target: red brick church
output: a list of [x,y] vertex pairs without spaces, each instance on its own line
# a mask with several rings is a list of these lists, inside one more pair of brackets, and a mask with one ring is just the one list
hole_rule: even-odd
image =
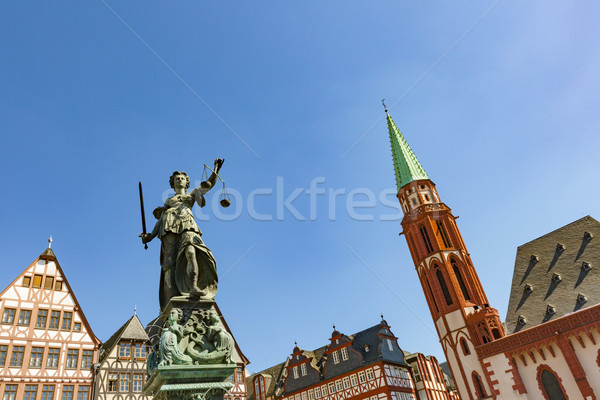
[[600,399],[600,274],[596,269],[600,261],[600,223],[588,216],[522,246],[518,248],[507,318],[503,324],[497,311],[488,300],[450,208],[441,199],[436,189],[386,109],[399,200],[404,214],[402,228],[442,346],[462,400],[487,398],[500,399],[544,399],[551,400]]

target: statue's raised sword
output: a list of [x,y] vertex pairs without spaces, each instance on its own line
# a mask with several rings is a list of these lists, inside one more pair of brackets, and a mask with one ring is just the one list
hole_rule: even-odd
[[[142,229],[142,233],[138,236],[142,237],[146,235],[147,234],[145,217],[144,204],[143,198],[142,185],[141,180],[139,183],[139,187],[140,205],[141,209]],[[144,246],[145,249],[148,249],[147,243],[145,243]]]

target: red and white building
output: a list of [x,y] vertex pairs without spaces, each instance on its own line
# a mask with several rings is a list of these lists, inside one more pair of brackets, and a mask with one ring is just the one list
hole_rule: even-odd
[[[548,251],[537,250],[527,256],[524,269],[518,256],[511,299],[517,298],[509,311],[516,314],[507,324],[520,326],[508,335],[498,313],[487,298],[450,208],[443,203],[436,189],[388,113],[387,117],[400,204],[404,213],[402,226],[440,341],[462,400],[486,398],[500,399],[593,400],[600,399],[600,306],[595,295],[600,281],[593,265],[599,254],[600,223],[587,216],[577,230],[557,231],[539,239],[561,237],[560,241],[553,240]],[[522,316],[519,307],[525,307],[530,300],[538,305]],[[536,312],[540,305],[544,305],[544,313]],[[531,299],[528,293],[536,294]],[[586,291],[577,292],[587,286]]]
[[406,362],[412,367],[414,376],[415,390],[417,395],[417,399],[422,400],[454,400],[447,387],[446,380],[443,372],[437,360],[434,356],[426,356],[421,353],[406,354]]
[[0,392],[2,400],[48,400],[53,399],[76,400],[87,400],[92,398],[93,366],[97,359],[98,348],[100,343],[94,334],[50,246],[8,286],[0,295]]
[[416,400],[410,366],[406,362],[404,355],[386,321],[382,320],[381,323],[353,335],[346,335],[334,330],[330,339],[330,344],[313,351],[305,351],[296,346],[288,359],[283,363],[251,376],[248,380],[248,400],[365,400]]

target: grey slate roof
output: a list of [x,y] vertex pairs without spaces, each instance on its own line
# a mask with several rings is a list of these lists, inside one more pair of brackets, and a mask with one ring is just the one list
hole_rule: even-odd
[[[380,323],[357,333],[353,335],[342,335],[336,330],[331,337],[339,336],[340,344],[332,342],[328,345],[320,347],[312,351],[302,351],[303,359],[312,357],[311,364],[320,372],[320,376],[315,377],[311,374],[299,377],[298,381],[293,384],[285,384],[285,391],[289,393],[314,384],[318,382],[382,360],[409,367],[405,360],[404,353],[397,343],[397,339],[390,330],[386,322],[382,321]],[[281,390],[277,391],[278,388],[283,388],[287,376],[286,369],[287,365],[293,366],[295,361],[288,358],[285,362],[252,375],[247,378],[246,383],[248,394],[247,400],[253,400],[253,379],[258,375],[264,375],[267,388],[267,396],[279,397],[283,394]],[[337,364],[327,363],[327,350],[341,346],[348,341],[353,341],[349,355],[349,360],[341,362]],[[392,342],[393,351],[390,351],[386,340],[388,337]]]
[[512,284],[505,324],[508,333],[512,333],[538,325],[552,319],[558,318],[572,312],[600,303],[600,229],[600,223],[590,216],[587,216],[521,246],[517,250]]
[[99,363],[103,362],[106,357],[110,354],[113,348],[117,345],[120,340],[132,340],[149,341],[149,338],[144,328],[136,314],[135,314],[126,322],[104,343],[100,347]]

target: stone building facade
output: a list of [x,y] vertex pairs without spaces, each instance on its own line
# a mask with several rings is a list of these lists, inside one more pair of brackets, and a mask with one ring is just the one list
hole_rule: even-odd
[[93,365],[96,361],[100,342],[95,336],[50,246],[10,284],[0,295],[0,393],[2,400],[48,400],[52,399],[77,400],[92,400]]

